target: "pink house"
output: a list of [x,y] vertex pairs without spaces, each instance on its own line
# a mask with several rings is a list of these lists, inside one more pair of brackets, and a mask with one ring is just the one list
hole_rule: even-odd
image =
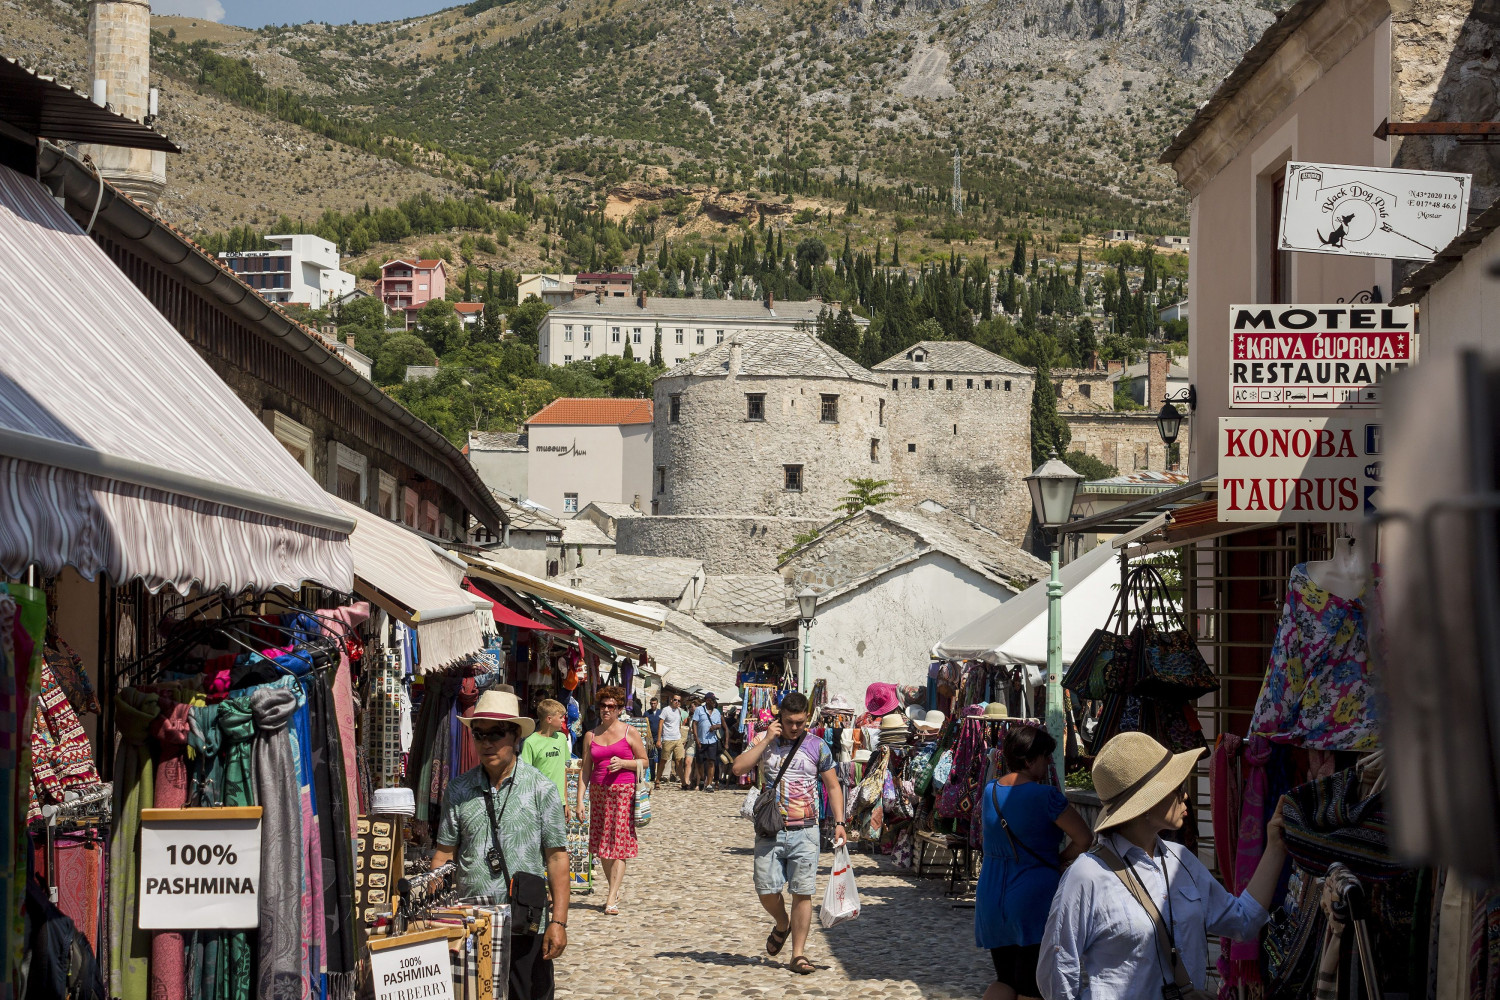
[[390,310],[406,310],[419,307],[431,300],[445,298],[447,277],[445,263],[440,259],[405,260],[397,259],[382,265],[382,276],[377,283],[376,293]]

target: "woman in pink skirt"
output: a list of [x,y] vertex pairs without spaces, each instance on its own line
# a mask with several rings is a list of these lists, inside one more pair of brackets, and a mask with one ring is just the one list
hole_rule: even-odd
[[[638,853],[635,829],[635,802],[636,784],[647,765],[647,751],[637,731],[620,719],[627,695],[619,686],[608,686],[599,690],[595,704],[600,721],[596,727],[585,734],[581,755],[583,767],[590,769],[590,852],[602,860],[608,886],[605,914],[618,915],[617,899],[623,883],[627,859],[634,859]],[[577,812],[582,813],[582,786],[580,782]]]

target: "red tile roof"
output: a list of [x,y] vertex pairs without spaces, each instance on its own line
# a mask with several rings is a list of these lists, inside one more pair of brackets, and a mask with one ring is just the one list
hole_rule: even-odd
[[580,282],[585,281],[633,282],[634,277],[631,273],[611,272],[609,273],[579,273],[574,280]]
[[433,270],[445,263],[439,259],[425,259],[415,260],[403,258],[399,258],[388,261],[382,265],[382,270],[396,264],[403,264],[423,270]]
[[554,401],[526,421],[527,425],[540,424],[571,425],[630,425],[651,423],[653,418],[653,405],[651,400],[632,399],[582,398],[563,398]]
[[484,303],[459,302],[454,304],[455,311],[462,314],[474,314],[482,312],[484,308]]

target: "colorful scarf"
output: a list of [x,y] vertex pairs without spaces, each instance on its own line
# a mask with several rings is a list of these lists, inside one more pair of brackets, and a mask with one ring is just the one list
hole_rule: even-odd
[[[162,697],[159,702],[160,713],[149,728],[158,748],[158,760],[154,786],[154,808],[176,809],[186,806],[189,792],[188,765],[186,752],[191,726],[189,706]],[[154,931],[151,944],[150,991],[151,1000],[187,1000],[187,979],[184,934],[175,930]]]
[[[191,727],[188,744],[192,754],[189,805],[210,807],[222,805],[223,785],[223,764],[220,756],[221,732],[217,721],[220,709],[219,703],[190,708]],[[196,930],[188,936],[188,975],[189,993],[192,1000],[213,1000],[216,994],[220,947],[224,939],[224,932],[213,930]]]
[[153,721],[158,717],[160,705],[157,695],[127,688],[116,697],[116,726],[121,738],[116,754],[113,793],[114,826],[110,850],[110,996],[127,1000],[146,1000],[149,988],[149,962],[152,948],[150,932],[140,930],[137,925],[140,811],[146,803],[155,801],[154,773],[147,743]]
[[[252,743],[254,728],[249,696],[227,697],[218,707],[217,721],[223,746],[223,804],[227,806],[244,806],[257,804],[252,776]],[[244,931],[225,932],[223,944],[219,949],[214,978],[214,1000],[249,1000],[254,963],[249,934]],[[265,864],[263,855],[262,868],[264,873]]]
[[299,796],[292,792],[300,786],[289,727],[297,708],[297,698],[289,688],[268,685],[256,689],[249,698],[257,735],[252,750],[257,798],[262,806],[262,861],[256,985],[257,1000],[303,1000],[311,994],[304,956],[306,947],[301,889],[305,879]]
[[[1242,753],[1243,802],[1241,806],[1232,882],[1228,889],[1237,894],[1249,883],[1265,850],[1265,832],[1270,816],[1266,799],[1268,791],[1267,765],[1271,759],[1272,745],[1265,737],[1252,735],[1244,743]],[[1247,941],[1231,941],[1229,946],[1230,972],[1237,983],[1260,983],[1260,944],[1258,938]]]

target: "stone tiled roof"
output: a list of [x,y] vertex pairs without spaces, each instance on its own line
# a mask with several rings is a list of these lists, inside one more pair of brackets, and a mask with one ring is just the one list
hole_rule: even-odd
[[[731,660],[731,651],[738,643],[729,637],[715,631],[688,616],[669,610],[665,627],[659,631],[653,631],[580,610],[569,609],[570,615],[597,634],[646,648],[653,669],[667,684],[683,689],[697,687],[725,696],[733,693],[736,671]],[[661,608],[651,602],[641,602],[644,606]]]
[[643,516],[641,511],[630,504],[622,502],[593,501],[588,505],[596,508],[601,512],[614,519]]
[[491,451],[496,450],[507,450],[526,451],[526,445],[519,440],[526,435],[522,432],[493,432],[471,431],[468,437],[468,445],[470,449]]
[[693,577],[702,571],[703,565],[699,560],[682,558],[629,555],[617,555],[580,568],[576,573],[578,589],[612,599],[642,601],[657,600],[674,604],[679,601]]
[[[1141,362],[1124,368],[1122,372],[1113,372],[1110,381],[1119,381],[1122,375],[1127,379],[1145,378],[1149,377],[1149,362]],[[1169,367],[1168,379],[1186,380],[1190,379],[1189,369],[1173,362]]]
[[600,547],[615,548],[615,540],[591,521],[577,517],[562,522],[562,540],[564,545],[571,546]]
[[731,349],[737,341],[741,350],[739,375],[748,377],[787,376],[818,378],[841,378],[882,385],[883,380],[806,331],[756,330],[746,331],[683,362],[660,377],[697,376],[722,376],[727,374]]
[[888,509],[881,507],[870,511],[871,515],[914,533],[932,547],[946,552],[972,568],[978,569],[1021,590],[1049,574],[1048,566],[1038,558],[1008,542],[997,533],[952,511],[933,513],[916,509]]
[[[872,371],[894,373],[933,372],[970,374],[994,374],[1035,375],[1035,370],[998,355],[967,341],[923,341],[911,346],[904,351],[874,366]],[[916,356],[924,356],[925,360],[918,362]]]
[[550,514],[517,503],[515,499],[492,489],[491,492],[496,502],[509,518],[512,531],[546,531],[554,533],[561,533],[563,522]]
[[701,600],[691,614],[698,620],[710,624],[726,624],[759,623],[779,616],[787,607],[785,581],[779,574],[765,574],[707,576]]

